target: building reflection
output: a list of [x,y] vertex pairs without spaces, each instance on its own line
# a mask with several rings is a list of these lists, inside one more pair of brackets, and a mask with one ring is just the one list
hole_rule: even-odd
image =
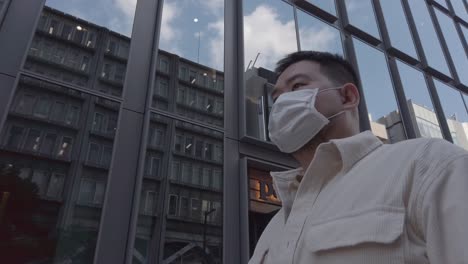
[[[130,43],[130,38],[46,6],[45,5],[32,41],[24,67],[27,73],[21,75],[1,137],[0,146],[1,173],[0,206],[1,235],[3,239],[1,250],[5,263],[43,262],[48,263],[92,263],[95,249],[117,127]],[[138,212],[137,234],[135,240],[134,263],[146,263],[159,243],[164,243],[164,263],[221,263],[222,245],[223,133],[216,130],[153,114],[150,122],[144,169],[144,176]],[[153,90],[152,107],[177,114],[195,122],[223,128],[223,73],[160,50],[156,73],[157,80]],[[18,207],[18,199],[25,203]]]

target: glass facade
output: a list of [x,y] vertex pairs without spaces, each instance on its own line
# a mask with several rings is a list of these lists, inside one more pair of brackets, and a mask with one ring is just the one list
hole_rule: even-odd
[[264,227],[281,205],[268,172],[297,167],[291,157],[283,154],[268,140],[268,119],[272,104],[271,93],[277,78],[274,69],[277,61],[289,53],[300,50],[318,50],[342,55],[354,65],[360,77],[361,105],[359,109],[362,130],[370,130],[386,144],[418,137],[443,138],[468,150],[468,66],[468,4],[466,0],[328,1],[302,0],[185,1],[181,0],[137,0],[95,1],[49,0],[31,2],[0,0],[0,169],[0,263],[246,263]]

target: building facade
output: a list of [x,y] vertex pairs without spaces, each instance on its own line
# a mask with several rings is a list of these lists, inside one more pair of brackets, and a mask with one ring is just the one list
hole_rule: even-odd
[[0,0],[0,238],[0,263],[246,263],[267,223],[281,206],[268,172],[293,168],[298,165],[291,157],[280,152],[268,139],[268,118],[273,103],[270,95],[277,78],[273,71],[276,62],[288,53],[300,50],[320,50],[342,55],[354,65],[359,73],[361,101],[359,108],[361,131],[370,130],[385,143],[390,144],[418,137],[442,138],[468,149],[468,62],[468,4],[466,0],[341,0],[331,1],[297,0],[190,1],[176,0],[91,1],[25,0]]

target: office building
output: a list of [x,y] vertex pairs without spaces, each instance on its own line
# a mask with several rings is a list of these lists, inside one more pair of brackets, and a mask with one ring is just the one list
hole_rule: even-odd
[[358,70],[361,99],[359,110],[361,131],[370,130],[386,144],[419,137],[441,138],[465,148],[468,144],[468,50],[468,4],[466,0],[364,0],[360,1],[274,0],[213,1],[153,0],[82,1],[56,0],[0,0],[0,238],[0,263],[246,263],[267,223],[281,206],[268,172],[290,169],[298,166],[291,156],[282,153],[269,141],[268,119],[272,104],[270,94],[278,77],[274,74],[275,63],[290,52],[301,50],[315,50],[336,53],[346,58]]

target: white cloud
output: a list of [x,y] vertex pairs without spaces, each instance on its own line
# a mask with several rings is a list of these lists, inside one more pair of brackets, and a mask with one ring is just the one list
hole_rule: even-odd
[[335,39],[339,36],[331,28],[327,27],[321,28],[300,28],[299,33],[300,31],[301,43],[301,49],[306,50],[329,51],[331,46],[333,46],[329,44],[339,40]]
[[115,2],[118,8],[129,18],[133,18],[135,13],[136,5],[136,0],[115,0]]
[[216,36],[212,39],[210,41],[210,45],[209,43],[211,55],[211,67],[221,71],[224,71],[224,21],[225,20],[221,19],[216,22],[208,24],[208,29],[212,32],[216,32]]
[[164,43],[168,43],[175,39],[178,34],[178,31],[173,24],[175,19],[179,14],[179,12],[174,2],[166,1],[163,6],[162,18],[161,27],[161,42]]
[[110,27],[111,25],[112,29],[117,31],[122,34],[126,35],[130,37],[132,30],[132,29],[134,18],[136,7],[136,0],[113,0],[116,6],[125,16],[124,18],[118,18],[120,17],[114,15],[110,22]]
[[263,5],[259,5],[251,14],[244,16],[244,43],[245,64],[247,65],[250,60],[254,60],[258,53],[261,53],[256,63],[256,67],[262,66],[269,69],[273,69],[276,62],[284,55],[297,50],[296,38],[294,20],[292,19],[284,22],[280,20],[277,11],[271,7]]
[[218,16],[223,16],[224,14],[224,0],[196,0],[198,4],[199,4],[205,8],[203,9],[209,10],[213,15]]
[[[281,21],[277,10],[269,6],[264,5],[260,5],[250,14],[244,15],[244,62],[246,67],[250,60],[254,61],[258,53],[261,53],[255,65],[257,67],[263,67],[271,70],[274,68],[277,61],[287,54],[297,50],[295,27],[293,18],[287,21]],[[333,42],[340,41],[335,38],[339,37],[331,28],[325,27],[304,27],[300,29],[301,42],[304,49],[311,50],[329,50]],[[209,29],[217,33],[217,37],[211,40],[210,46],[211,50],[213,63],[219,70],[219,66],[223,64],[224,32],[224,24],[222,19],[209,25]]]

